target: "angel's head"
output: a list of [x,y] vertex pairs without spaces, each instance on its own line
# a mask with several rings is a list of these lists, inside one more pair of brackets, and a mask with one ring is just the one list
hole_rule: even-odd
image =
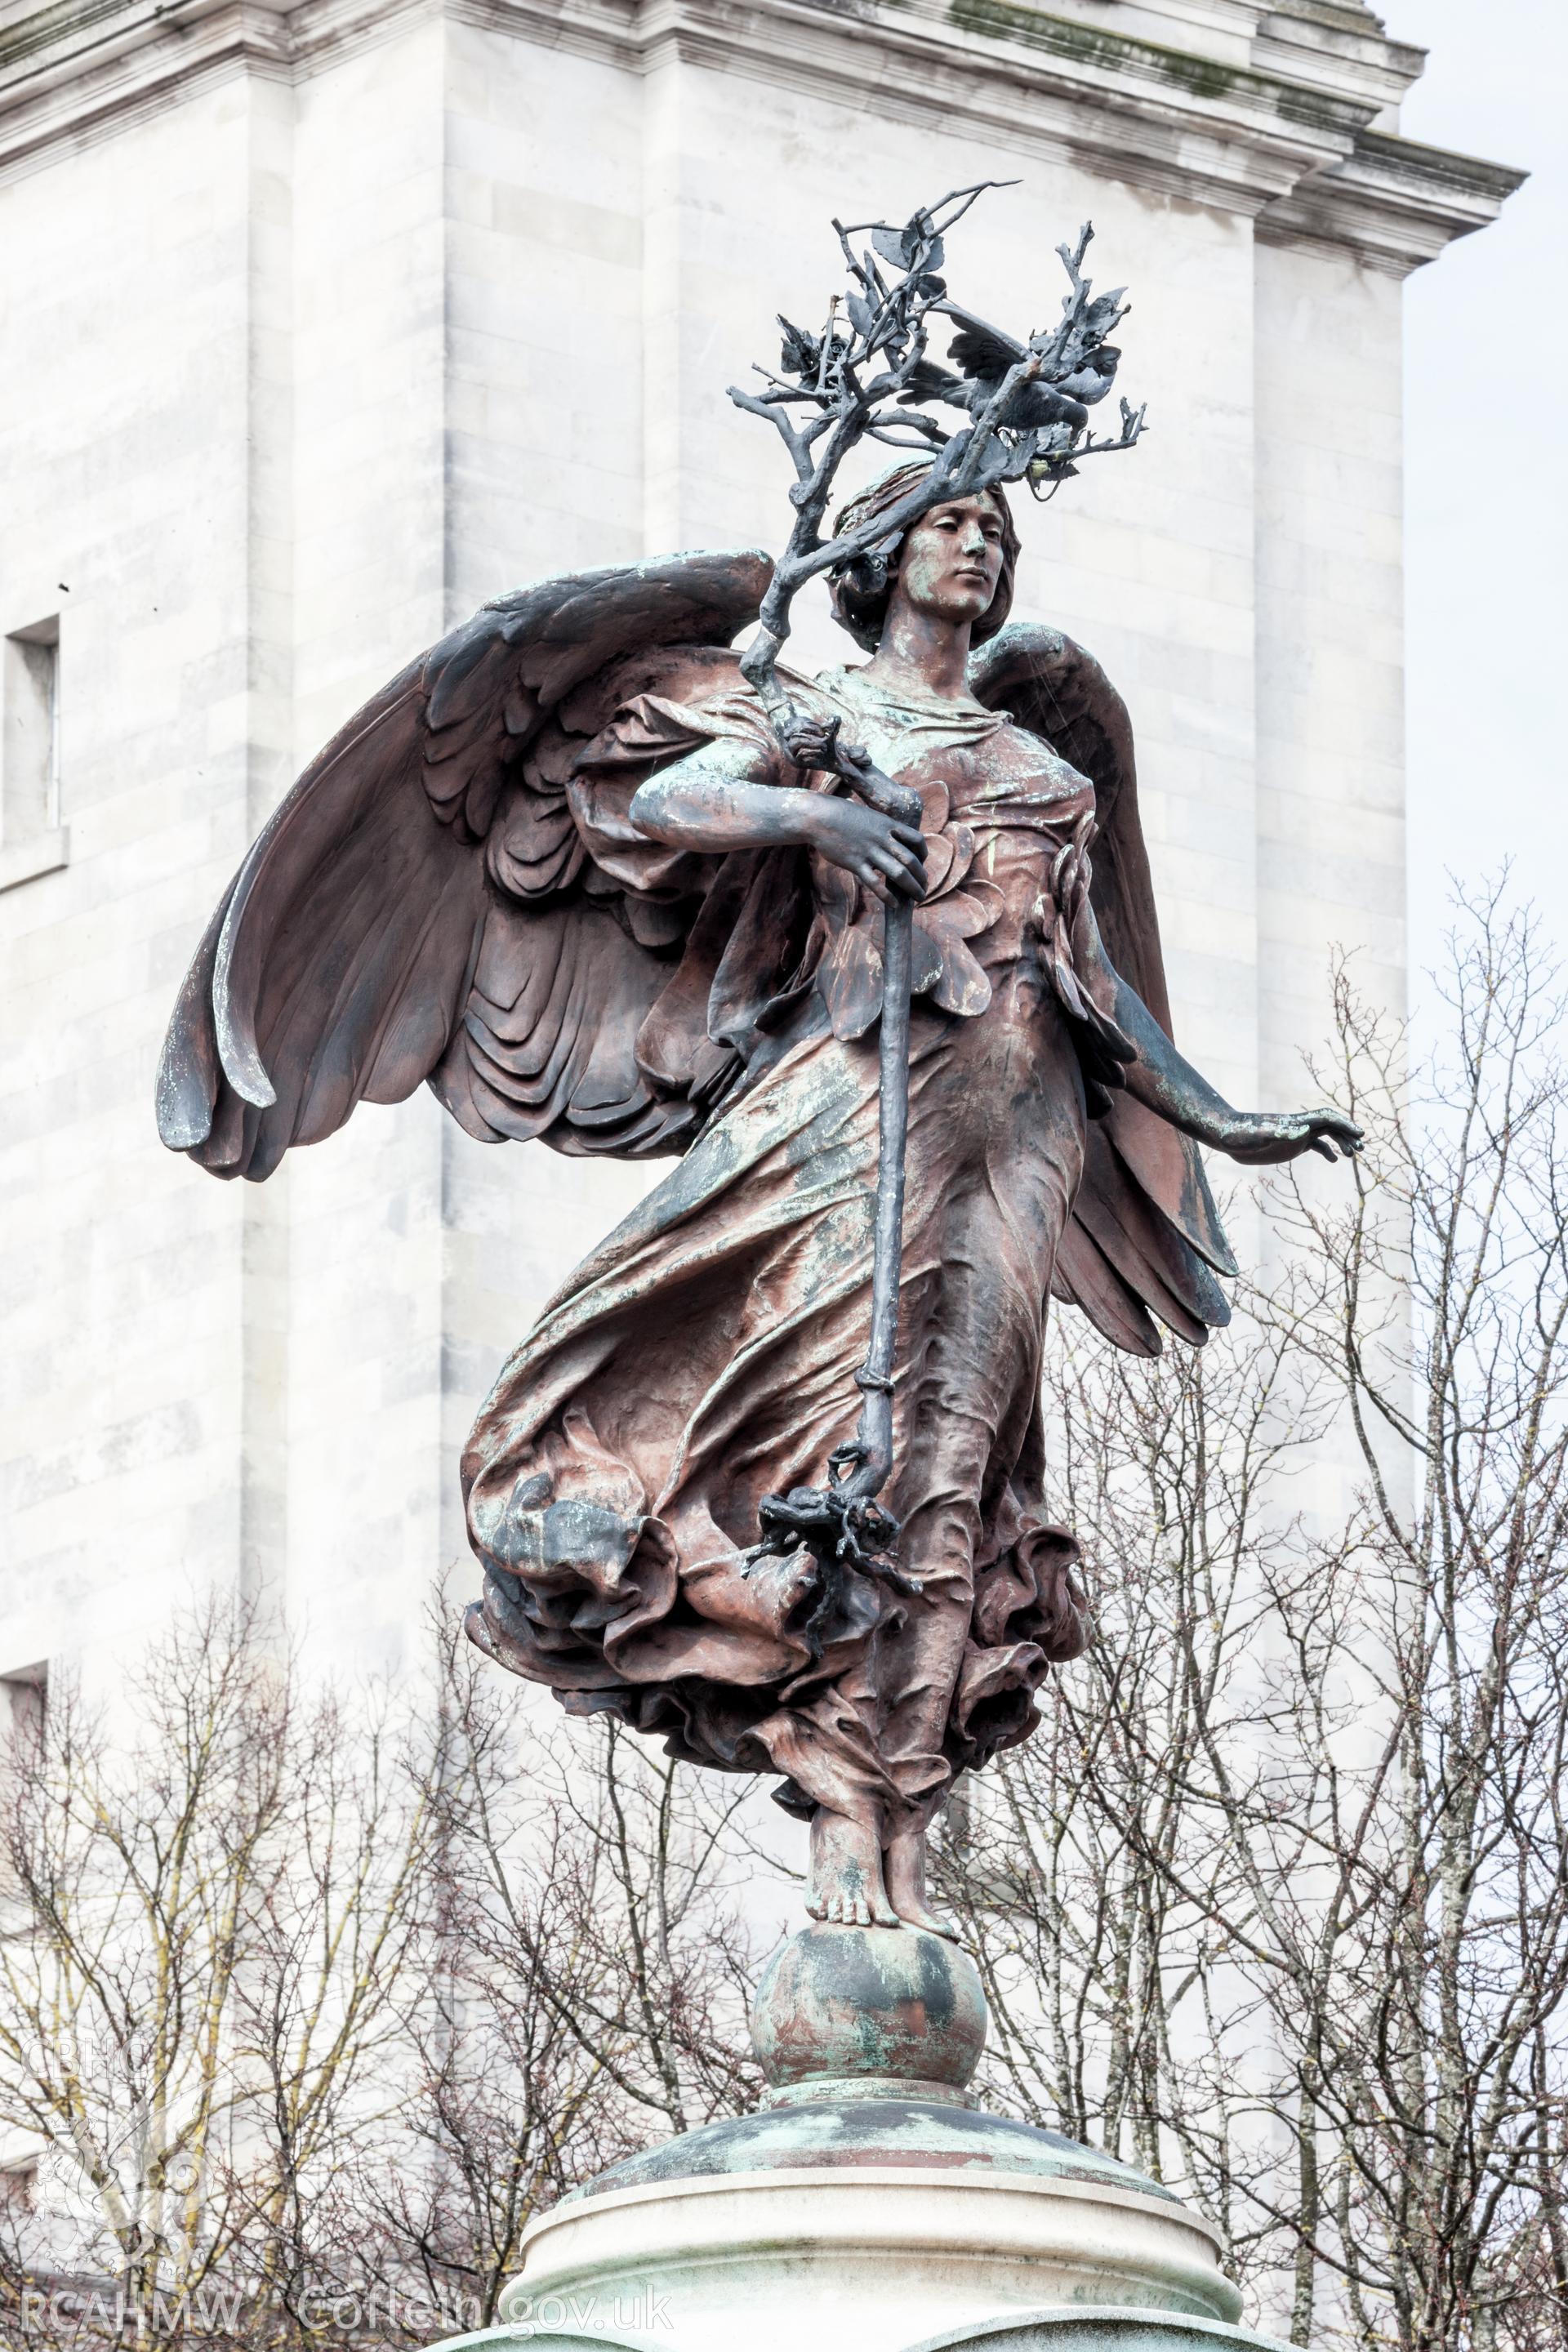
[[[982,643],[1003,627],[1010,610],[1019,544],[1004,492],[994,488],[978,497],[957,499],[934,507],[915,524],[881,544],[874,554],[830,576],[829,593],[835,616],[860,646],[872,652],[878,647],[899,581],[917,605],[972,623],[971,644]],[[890,470],[846,506],[836,520],[835,535],[870,521],[891,509],[930,467],[921,458]]]

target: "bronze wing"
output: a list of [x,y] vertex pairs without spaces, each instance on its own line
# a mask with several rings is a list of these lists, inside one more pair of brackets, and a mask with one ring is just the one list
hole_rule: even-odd
[[[1089,1122],[1085,1168],[1073,1215],[1058,1254],[1054,1287],[1059,1297],[1080,1307],[1101,1331],[1128,1351],[1152,1357],[1163,1346],[1152,1317],[1194,1345],[1229,1321],[1230,1307],[1214,1275],[1237,1273],[1195,1144],[1125,1094],[1118,1094],[1107,1117]],[[1109,957],[1169,1034],[1172,1024],[1150,868],[1139,816],[1133,738],[1126,707],[1096,660],[1070,639],[1046,625],[1016,625],[1004,629],[975,656],[971,667],[972,689],[989,706],[1005,709],[1095,784],[1099,829],[1093,846],[1091,899]]]
[[254,844],[204,935],[173,1015],[157,1077],[161,1138],[217,1175],[265,1179],[291,1145],[319,1140],[342,1125],[358,1101],[398,1102],[427,1079],[454,1117],[482,1140],[542,1137],[562,1150],[637,1157],[679,1150],[699,1126],[719,1056],[697,1028],[694,1062],[663,1052],[655,1072],[638,1060],[638,1037],[681,962],[719,863],[643,845],[600,863],[577,824],[569,786],[577,752],[624,696],[650,689],[692,695],[735,664],[721,649],[754,617],[772,570],[765,554],[693,554],[556,579],[499,598],[413,663],[350,720],[295,784]]

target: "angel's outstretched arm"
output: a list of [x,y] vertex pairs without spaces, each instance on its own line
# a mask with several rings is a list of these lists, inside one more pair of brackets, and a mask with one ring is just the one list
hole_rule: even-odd
[[668,767],[638,789],[630,804],[630,820],[646,836],[672,846],[707,852],[795,845],[813,846],[885,899],[889,889],[917,900],[923,893],[925,845],[920,832],[858,802],[831,793],[771,782],[768,753],[739,739],[720,739]]
[[1091,908],[1084,907],[1085,951],[1079,953],[1080,972],[1104,1002],[1108,991],[1114,1021],[1136,1048],[1136,1057],[1123,1067],[1127,1090],[1139,1102],[1200,1143],[1246,1163],[1263,1164],[1290,1160],[1310,1149],[1331,1160],[1360,1150],[1362,1129],[1330,1108],[1284,1114],[1237,1111],[1179,1052],[1141,998],[1109,961]]

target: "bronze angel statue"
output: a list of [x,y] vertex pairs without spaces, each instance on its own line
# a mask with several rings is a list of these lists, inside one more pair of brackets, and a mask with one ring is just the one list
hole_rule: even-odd
[[[1088,398],[1114,373],[1118,297],[1093,299],[1074,251],[1063,323],[1005,348],[955,433],[908,404],[943,378],[924,357],[933,324],[956,314],[971,349],[978,322],[947,302],[941,237],[977,192],[963,191],[857,251],[840,230],[853,291],[817,337],[786,325],[782,371],[736,400],[778,425],[796,466],[795,521],[784,556],[702,553],[554,580],[499,598],[394,679],[324,749],[267,824],[211,921],[176,1006],[158,1080],[162,1137],[216,1175],[265,1179],[289,1147],[331,1135],[361,1100],[398,1102],[423,1082],[478,1140],[539,1139],[564,1153],[676,1158],[670,1172],[573,1274],[500,1371],[462,1460],[470,1538],[486,1573],[471,1638],[581,1716],[606,1710],[695,1764],[777,1776],[779,1801],[813,1822],[809,1909],[818,1919],[947,1930],[925,1897],[925,1833],[956,1778],[1030,1733],[1041,1681],[1083,1645],[1075,1541],[1046,1509],[1040,1359],[1049,1299],[1077,1307],[1121,1349],[1157,1353],[1160,1324],[1194,1345],[1228,1317],[1217,1276],[1235,1273],[1196,1147],[1254,1163],[1357,1148],[1359,1131],[1330,1109],[1282,1116],[1234,1110],[1173,1045],[1126,709],[1094,659],[1052,628],[1008,624],[1018,545],[1005,486],[1055,487],[1087,453],[1131,446],[1142,418],[1125,407],[1120,441],[1086,438]],[[778,667],[795,588],[817,574],[865,660],[805,680]],[[837,463],[862,437],[907,454],[823,529]]]

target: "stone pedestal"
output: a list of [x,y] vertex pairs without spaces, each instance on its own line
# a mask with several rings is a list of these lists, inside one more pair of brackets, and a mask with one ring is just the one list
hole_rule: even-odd
[[1166,2189],[1066,2137],[980,2110],[967,2090],[984,2040],[985,2003],[974,1965],[955,1947],[916,1931],[814,1927],[784,1944],[758,1987],[752,2033],[771,2087],[758,2113],[702,2126],[624,2162],[534,2222],[525,2238],[522,2272],[504,2294],[502,2326],[449,2343],[441,2352],[480,2343],[581,2352],[1202,2352],[1208,2344],[1268,2345],[1237,2326],[1242,2299],[1220,2270],[1215,2232]]

